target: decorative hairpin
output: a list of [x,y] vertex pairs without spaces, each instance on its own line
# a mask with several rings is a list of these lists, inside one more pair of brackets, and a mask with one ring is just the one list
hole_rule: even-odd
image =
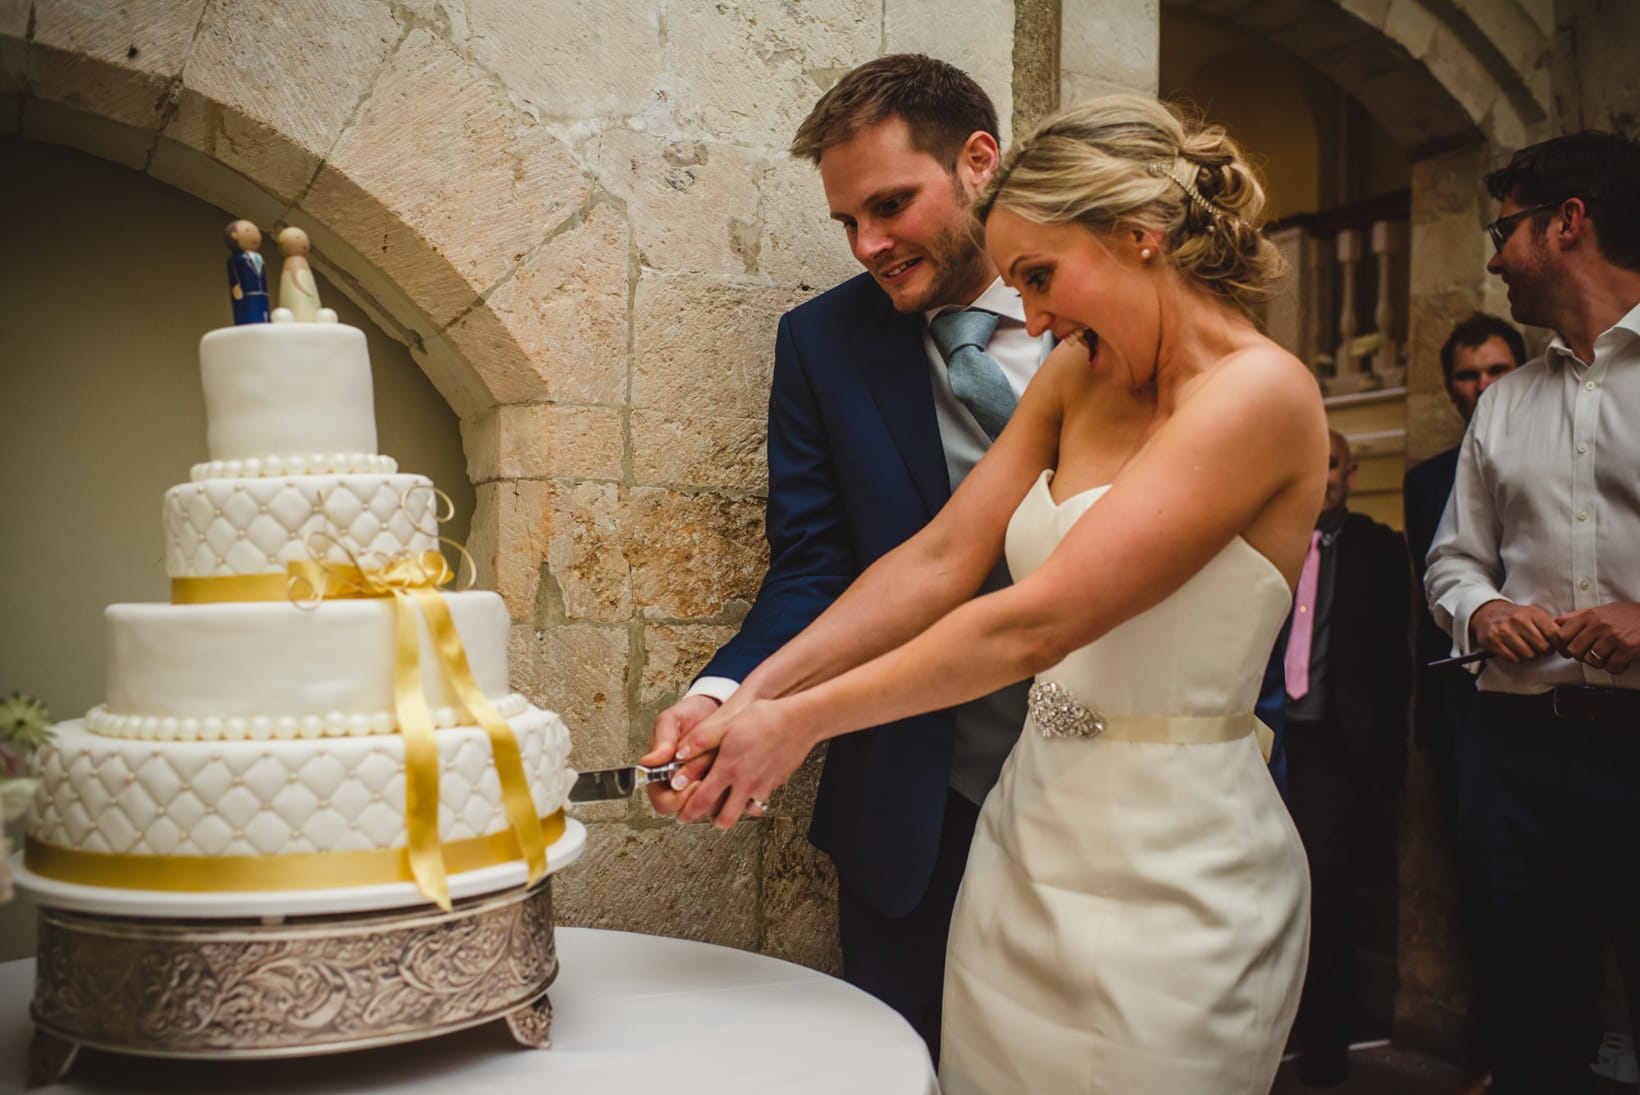
[[1222,209],[1202,196],[1192,181],[1180,177],[1173,172],[1172,165],[1160,161],[1147,164],[1147,171],[1151,176],[1167,178],[1184,191],[1190,201],[1208,215],[1215,226],[1222,228],[1224,220],[1232,220],[1240,222],[1240,218]]

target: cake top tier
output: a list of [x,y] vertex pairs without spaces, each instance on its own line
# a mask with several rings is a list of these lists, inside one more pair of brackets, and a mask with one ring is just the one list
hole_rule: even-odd
[[367,343],[362,330],[335,323],[254,323],[211,331],[202,338],[200,349],[202,378],[208,421],[207,443],[212,461],[222,461],[333,454],[376,454],[377,440]]

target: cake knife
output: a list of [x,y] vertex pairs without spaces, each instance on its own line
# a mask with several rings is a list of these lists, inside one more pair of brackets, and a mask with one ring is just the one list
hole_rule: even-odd
[[571,803],[584,803],[622,800],[630,796],[637,787],[668,782],[683,765],[680,760],[652,767],[639,764],[607,769],[582,772],[578,774],[568,796]]

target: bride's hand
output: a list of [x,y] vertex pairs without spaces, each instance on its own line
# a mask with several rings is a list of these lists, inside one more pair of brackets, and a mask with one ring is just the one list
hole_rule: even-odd
[[816,741],[790,718],[789,704],[776,700],[753,700],[732,710],[728,707],[699,724],[678,745],[679,758],[699,757],[715,749],[710,768],[678,815],[680,822],[691,822],[715,813],[714,824],[719,828],[729,828],[751,805],[753,817],[760,815],[770,796],[794,773]]

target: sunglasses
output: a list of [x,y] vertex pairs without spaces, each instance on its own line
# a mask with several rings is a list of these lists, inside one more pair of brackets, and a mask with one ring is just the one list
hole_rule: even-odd
[[1556,208],[1563,204],[1563,200],[1555,202],[1539,204],[1512,214],[1498,218],[1486,226],[1486,230],[1490,237],[1496,252],[1500,252],[1520,221],[1539,212]]

